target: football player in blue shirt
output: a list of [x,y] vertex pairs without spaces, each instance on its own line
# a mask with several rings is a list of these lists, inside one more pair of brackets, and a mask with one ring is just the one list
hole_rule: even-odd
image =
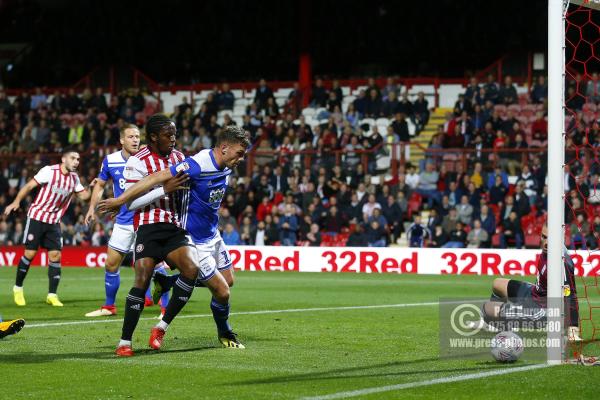
[[[228,126],[219,133],[215,148],[203,150],[168,169],[163,170],[146,177],[128,189],[117,198],[104,200],[101,205],[103,209],[115,211],[127,203],[130,210],[139,208],[169,194],[162,185],[176,176],[187,174],[189,190],[180,191],[181,201],[181,226],[190,234],[197,248],[200,261],[198,277],[196,286],[207,286],[213,295],[210,305],[217,328],[219,340],[224,347],[237,348],[244,348],[228,323],[229,311],[229,288],[234,284],[234,278],[231,258],[218,230],[218,212],[228,184],[229,176],[237,165],[242,162],[250,146],[250,135],[238,126]],[[163,290],[169,290],[171,279],[157,276],[154,284],[159,283]],[[166,330],[168,324],[161,320],[156,327]]]

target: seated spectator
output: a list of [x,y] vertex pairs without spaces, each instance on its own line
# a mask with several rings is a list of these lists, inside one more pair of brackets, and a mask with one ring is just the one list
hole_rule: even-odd
[[278,229],[279,221],[279,216],[273,216],[269,214],[265,218],[264,222],[265,230],[265,245],[272,245],[279,241],[279,227]]
[[514,208],[520,218],[530,213],[531,209],[530,206],[530,202],[529,198],[524,191],[524,183],[522,182],[515,186],[514,202],[515,208]]
[[495,175],[495,185],[490,188],[489,193],[489,202],[492,204],[499,205],[504,199],[508,191],[507,186],[504,185],[503,179],[501,175]]
[[585,215],[582,213],[578,213],[576,219],[570,224],[571,242],[571,249],[575,249],[580,248],[586,251],[589,247],[589,238],[591,235],[591,231],[589,222],[585,219]]
[[290,205],[286,205],[285,212],[280,218],[278,227],[280,231],[279,237],[282,246],[295,246],[297,238],[296,233],[298,229],[298,224],[296,215],[294,215],[293,209]]
[[469,199],[467,195],[462,195],[460,203],[456,207],[458,218],[461,223],[468,226],[471,222],[473,211],[473,206],[469,203]]
[[483,247],[483,244],[487,243],[489,237],[487,231],[481,227],[481,221],[476,218],[473,222],[473,227],[470,231],[467,236],[467,248],[478,248]]
[[437,189],[437,184],[439,177],[438,172],[434,170],[435,166],[430,163],[426,165],[426,169],[419,174],[418,183],[416,190],[417,193],[427,199],[427,204],[429,209],[431,209],[435,203],[440,204],[441,198],[439,191]]
[[309,246],[320,246],[321,242],[321,235],[319,231],[319,225],[313,223],[310,227],[310,231],[308,232],[306,236],[306,240],[309,242]]
[[445,194],[448,198],[449,204],[452,208],[459,204],[461,199],[464,194],[462,190],[458,187],[458,185],[456,181],[451,181],[449,184],[448,188],[445,193]]
[[[403,215],[404,213],[400,204],[395,200],[393,195],[388,195],[385,202],[382,207],[382,211],[388,223],[390,233],[392,237],[390,242],[395,242],[397,238],[399,238],[403,230]],[[402,192],[398,193],[401,194]]]
[[269,245],[271,244],[267,236],[266,227],[264,221],[259,221],[257,225],[251,232],[250,245],[260,246]]
[[230,89],[228,83],[223,83],[221,89],[218,94],[216,100],[217,105],[219,110],[233,110],[235,102],[235,97],[233,93]]
[[448,215],[447,215],[443,218],[442,225],[444,231],[448,233],[453,231],[455,229],[456,225],[459,221],[458,214],[456,208],[451,208],[449,211]]
[[540,104],[544,103],[548,96],[548,86],[545,77],[541,74],[537,79],[535,84],[534,84],[530,95],[532,103]]
[[542,111],[538,111],[536,115],[536,120],[532,123],[531,127],[532,137],[532,145],[539,147],[547,145],[548,133],[548,123],[547,118]]
[[511,211],[508,218],[503,221],[502,226],[502,231],[500,234],[500,247],[504,249],[508,247],[509,241],[514,242],[515,248],[519,249],[522,248],[524,237],[523,232],[521,227],[521,223],[516,211]]
[[482,205],[479,213],[475,218],[480,221],[482,228],[487,232],[488,236],[488,241],[483,242],[481,247],[488,247],[491,243],[491,237],[495,234],[496,230],[496,220],[495,216],[489,211],[489,207],[486,205]]
[[366,91],[361,89],[356,99],[354,100],[353,105],[354,108],[361,118],[365,115],[366,111],[367,104],[367,100]]
[[449,239],[448,235],[443,229],[441,225],[436,225],[435,228],[431,241],[431,247],[439,248],[444,246],[448,241]]
[[465,111],[467,115],[471,114],[472,110],[472,106],[470,100],[466,99],[464,94],[459,94],[458,100],[455,103],[453,112],[455,117],[461,116]]
[[510,75],[507,75],[504,80],[504,84],[500,88],[498,94],[498,102],[502,104],[508,105],[516,103],[518,99],[518,97],[516,89],[512,82],[512,79]]
[[[337,207],[333,205],[330,205],[323,222],[323,227],[326,232],[334,233],[335,234],[341,232],[342,228],[346,226],[347,224],[343,214],[340,214]],[[375,211],[379,211],[376,208]]]
[[240,245],[241,243],[240,235],[239,234],[231,223],[227,223],[223,232],[222,235],[223,240],[226,245],[231,246],[236,245]]
[[417,214],[413,216],[413,222],[407,230],[407,237],[410,247],[423,247],[425,239],[430,236],[427,227],[422,223],[420,215]]
[[324,88],[322,78],[317,78],[312,88],[311,93],[310,102],[310,106],[316,108],[322,107],[326,107],[327,102],[328,98],[328,91]]
[[363,216],[366,220],[367,219],[372,216],[373,212],[373,210],[377,208],[381,210],[381,204],[377,203],[375,195],[371,194],[368,197],[368,201],[363,205],[362,210]]
[[421,132],[428,123],[430,114],[428,101],[426,100],[423,92],[418,92],[417,97],[413,104],[413,110],[416,128],[417,133]]
[[464,248],[467,239],[467,235],[463,228],[463,225],[459,220],[456,225],[454,230],[450,231],[449,236],[448,242],[441,247],[445,248]]
[[386,233],[384,228],[376,221],[372,221],[371,223],[367,225],[366,232],[366,240],[369,247],[386,247],[386,238],[385,240]]
[[365,235],[361,224],[356,224],[350,235],[346,243],[346,247],[365,247],[368,245],[366,236]]
[[383,109],[383,105],[381,99],[378,95],[377,91],[375,89],[371,89],[369,93],[369,97],[367,99],[365,103],[365,116],[371,118],[379,118],[382,114]]
[[255,229],[253,226],[251,218],[248,216],[244,216],[242,220],[242,224],[240,226],[239,230],[240,244],[247,245],[252,245],[253,230]]
[[585,93],[588,98],[588,101],[596,104],[600,103],[600,81],[598,72],[593,72],[590,80],[586,84],[586,88]]

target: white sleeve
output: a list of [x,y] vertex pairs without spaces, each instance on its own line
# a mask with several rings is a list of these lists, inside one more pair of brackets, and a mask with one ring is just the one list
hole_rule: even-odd
[[75,193],[78,193],[85,190],[84,186],[82,185],[78,175],[75,175],[76,181],[75,190],[74,188]]
[[144,207],[165,196],[164,188],[161,186],[132,201],[132,202],[128,204],[128,210],[132,211]]
[[123,173],[124,178],[126,179],[125,188],[126,189],[130,187],[134,184],[148,175],[148,172],[145,163],[136,157],[128,157]]
[[50,166],[46,166],[41,169],[38,172],[33,178],[39,185],[48,183],[52,179],[53,173]]

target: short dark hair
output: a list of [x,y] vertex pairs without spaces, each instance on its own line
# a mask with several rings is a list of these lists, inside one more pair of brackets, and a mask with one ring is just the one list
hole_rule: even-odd
[[147,120],[146,125],[146,140],[150,143],[150,134],[159,134],[161,130],[168,126],[172,123],[174,123],[170,118],[163,114],[154,114]]
[[74,146],[67,146],[63,148],[62,152],[62,156],[63,156],[68,153],[74,152],[79,153],[79,150]]
[[250,137],[249,133],[242,128],[234,125],[230,125],[226,127],[218,134],[216,144],[217,146],[223,143],[238,143],[247,148],[251,145]]

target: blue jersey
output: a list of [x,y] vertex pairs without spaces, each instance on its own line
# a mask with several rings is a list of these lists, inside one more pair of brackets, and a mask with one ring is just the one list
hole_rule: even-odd
[[181,209],[180,216],[182,227],[189,233],[196,244],[206,243],[215,237],[218,233],[218,211],[226,191],[231,172],[230,168],[219,169],[214,157],[212,149],[201,151],[193,156],[185,159],[176,165],[169,167],[173,176],[182,171],[189,175],[189,191],[184,192],[181,201]]
[[[126,190],[126,180],[123,175],[124,168],[127,160],[123,156],[122,151],[117,151],[117,152],[109,154],[103,159],[101,170],[99,176],[99,178],[106,182],[109,180],[113,180],[113,190],[115,198],[121,195]],[[129,211],[127,205],[123,205],[120,210],[116,218],[116,223],[123,225],[133,225],[133,217],[136,211]]]

